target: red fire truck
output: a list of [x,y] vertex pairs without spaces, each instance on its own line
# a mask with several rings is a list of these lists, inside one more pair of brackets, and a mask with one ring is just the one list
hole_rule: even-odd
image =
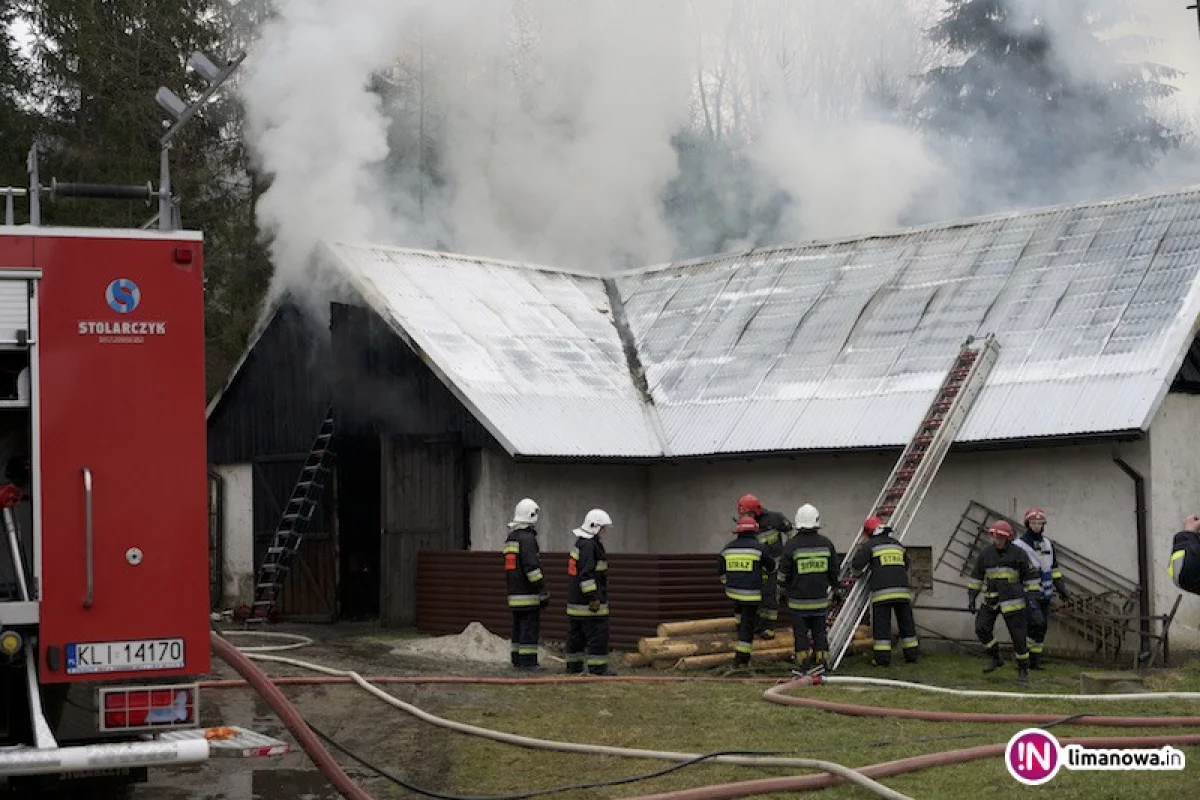
[[[210,671],[202,235],[178,230],[67,229],[40,226],[32,209],[30,225],[12,225],[12,198],[27,192],[8,188],[8,223],[0,226],[0,504],[4,524],[0,554],[0,785],[39,776],[113,775],[142,779],[146,767],[208,759],[211,747],[199,725],[198,678]],[[125,198],[139,188],[57,184],[49,191],[80,196]],[[41,193],[35,180],[28,194]]]

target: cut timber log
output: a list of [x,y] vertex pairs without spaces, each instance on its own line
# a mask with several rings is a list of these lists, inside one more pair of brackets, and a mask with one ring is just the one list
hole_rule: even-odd
[[[680,659],[675,663],[675,668],[680,670],[701,669],[734,663],[734,652],[727,652],[692,656]],[[758,650],[752,654],[752,662],[769,662],[789,660],[793,657],[793,648],[787,647]]]
[[650,666],[652,660],[638,652],[629,652],[624,655],[623,662],[625,666],[632,668],[645,667]]
[[[709,634],[683,637],[662,637],[646,638],[639,641],[638,647],[639,653],[651,659],[679,658],[725,652],[733,652],[736,644],[736,636],[725,634]],[[753,645],[754,650],[771,649],[794,646],[793,634],[789,631],[779,631],[774,640],[754,640]]]
[[671,636],[729,632],[727,633],[735,633],[737,629],[737,621],[734,617],[661,623],[657,627],[657,637],[667,637]]

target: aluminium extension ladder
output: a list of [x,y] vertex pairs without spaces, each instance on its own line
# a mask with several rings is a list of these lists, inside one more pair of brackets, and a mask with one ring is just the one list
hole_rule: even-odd
[[[872,508],[871,514],[893,528],[893,536],[901,541],[943,462],[951,444],[957,436],[998,358],[999,348],[994,335],[989,335],[980,344],[973,336],[967,339],[934,397],[913,438],[904,450]],[[842,562],[840,570],[840,585],[852,586],[844,601],[831,605],[829,617],[830,670],[837,669],[870,602],[865,574],[856,580],[852,574],[851,564],[857,550],[868,541],[858,531]]]
[[283,513],[270,545],[265,553],[257,575],[254,601],[247,622],[266,622],[281,593],[287,576],[304,537],[305,531],[324,492],[326,476],[330,473],[331,450],[330,446],[334,432],[334,413],[331,405],[328,411]]

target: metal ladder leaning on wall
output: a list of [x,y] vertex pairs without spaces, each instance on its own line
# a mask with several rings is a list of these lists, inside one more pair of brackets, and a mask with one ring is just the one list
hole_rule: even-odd
[[331,405],[328,411],[293,490],[271,542],[265,553],[257,575],[254,601],[247,622],[267,622],[279,597],[295,556],[303,540],[305,531],[324,492],[325,478],[330,473],[331,443],[334,432],[334,413]]
[[[893,528],[893,536],[901,541],[942,464],[951,444],[957,436],[998,358],[999,347],[994,335],[988,335],[981,343],[972,336],[967,339],[935,395],[914,436],[901,455],[881,492],[872,507],[872,514]],[[837,670],[870,601],[866,579],[853,579],[851,564],[858,549],[867,541],[857,531],[840,567],[840,578],[843,586],[852,581],[851,590],[843,602],[831,606],[829,618],[830,670]]]

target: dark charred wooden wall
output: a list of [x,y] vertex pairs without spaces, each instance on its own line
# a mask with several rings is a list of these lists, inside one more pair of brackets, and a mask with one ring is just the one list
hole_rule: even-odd
[[330,345],[328,329],[293,305],[284,301],[249,354],[208,420],[208,457],[211,464],[251,463],[256,457],[307,453],[328,409],[331,399],[330,364]]
[[[284,300],[253,347],[208,420],[209,461],[213,464],[245,463],[252,464],[253,493],[253,548],[256,568],[270,542],[332,399],[329,326]],[[276,609],[282,618],[297,620],[329,620],[335,617],[338,580],[334,482],[328,483]],[[244,532],[224,531],[225,539]]]
[[425,437],[388,437],[383,444],[383,516],[381,622],[386,626],[411,626],[417,621],[419,554],[423,551],[465,550],[467,525],[465,459],[460,443],[452,436],[440,441]]
[[331,307],[331,332],[332,372],[339,434],[358,436],[369,435],[446,438],[454,437],[466,448],[492,445],[493,439],[434,373],[379,315],[369,308],[335,303]]

